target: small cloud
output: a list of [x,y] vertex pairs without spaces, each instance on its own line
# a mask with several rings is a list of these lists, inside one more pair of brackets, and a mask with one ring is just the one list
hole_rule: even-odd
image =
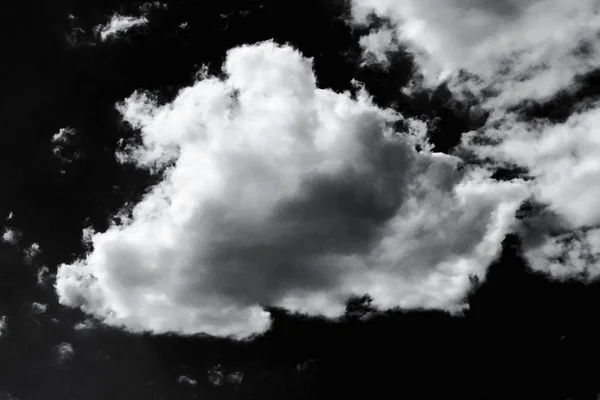
[[237,385],[242,383],[244,374],[240,371],[235,371],[230,373],[227,377],[227,382],[230,384]]
[[89,319],[88,319],[81,322],[77,323],[74,327],[75,330],[80,331],[84,331],[92,329],[95,327],[95,323],[93,320]]
[[149,12],[150,12],[155,9],[164,10],[165,10],[169,7],[166,3],[162,3],[158,1],[153,1],[155,2],[148,2],[143,4],[140,8],[140,10],[144,16],[147,16]]
[[194,379],[190,377],[185,375],[181,375],[177,380],[178,383],[192,386],[196,386],[198,382]]
[[179,27],[181,29],[187,29],[189,27],[189,23],[188,22],[184,22],[180,24]]
[[11,211],[6,219],[9,220],[11,220],[14,216],[13,212]]
[[65,128],[61,128],[57,133],[53,135],[52,139],[52,143],[55,144],[66,144],[70,143],[71,138],[76,134],[76,132],[73,128],[67,127]]
[[208,379],[210,383],[216,386],[221,386],[224,384],[225,380],[225,374],[221,366],[222,365],[217,365],[209,370],[207,374],[208,375]]
[[2,240],[7,243],[13,244],[13,245],[17,243],[21,235],[18,231],[15,230],[10,228],[6,228],[2,236]]
[[8,330],[7,318],[6,316],[2,316],[1,318],[0,316],[0,338],[6,334]]
[[229,372],[219,364],[212,368],[208,372],[208,379],[210,383],[216,386],[221,386],[225,384],[236,385],[241,384],[243,380],[243,372],[239,371],[233,371]]
[[59,363],[63,363],[69,360],[74,356],[75,352],[71,344],[67,342],[62,342],[64,343],[59,344],[55,349]]
[[32,262],[34,257],[35,257],[40,254],[41,251],[40,246],[38,243],[33,243],[27,248],[23,251],[28,262]]
[[385,27],[360,38],[360,44],[363,49],[364,65],[376,64],[386,67],[389,65],[389,53],[397,50],[399,46],[399,42],[396,29],[390,27]]
[[133,28],[142,26],[147,24],[150,21],[145,17],[141,17],[123,16],[116,13],[106,25],[100,25],[96,26],[95,30],[99,35],[102,41],[106,41],[112,38],[114,38],[128,31]]
[[90,38],[86,31],[78,25],[78,18],[74,14],[70,14],[67,16],[69,28],[66,37],[67,42],[72,46],[91,45],[91,46],[96,45]]
[[46,284],[47,280],[51,278],[50,272],[48,267],[44,266],[43,266],[38,270],[37,277],[37,281],[38,285],[42,286]]
[[47,310],[47,305],[42,303],[37,302],[33,302],[32,305],[32,309],[34,313],[39,314],[44,314]]
[[[82,156],[76,145],[77,131],[69,126],[65,128],[61,128],[57,133],[52,136],[51,142],[53,145],[52,151],[55,156],[66,165],[71,163],[75,160],[80,159]],[[68,171],[64,168],[62,168],[60,173],[64,175]]]

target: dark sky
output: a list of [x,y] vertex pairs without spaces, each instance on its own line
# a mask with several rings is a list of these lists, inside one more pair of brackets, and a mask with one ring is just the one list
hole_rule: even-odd
[[[597,257],[594,195],[600,176],[594,169],[581,185],[569,178],[556,190],[551,173],[566,173],[594,158],[594,114],[599,89],[595,44],[577,43],[577,63],[566,61],[558,66],[533,52],[547,68],[578,70],[573,79],[546,96],[507,94],[508,82],[530,82],[518,69],[491,77],[466,62],[453,78],[432,83],[414,43],[395,40],[384,50],[386,62],[370,62],[362,39],[371,33],[402,30],[401,13],[374,13],[362,24],[354,24],[351,2],[339,0],[243,1],[180,0],[151,3],[118,1],[35,0],[2,4],[0,45],[0,212],[3,237],[0,250],[0,399],[315,399],[328,398],[598,399],[600,289],[596,281]],[[177,251],[152,258],[158,244],[122,234],[123,251],[94,241],[95,250],[82,239],[84,229],[110,233],[117,213],[140,202],[158,183],[167,182],[175,160],[155,170],[120,162],[115,155],[127,143],[134,147],[147,139],[151,128],[132,125],[116,106],[137,91],[153,94],[155,108],[172,103],[181,89],[193,86],[202,65],[221,83],[227,80],[228,50],[272,40],[311,59],[316,87],[359,103],[360,91],[353,82],[362,82],[376,110],[393,109],[404,117],[389,126],[406,136],[412,121],[422,121],[424,137],[406,142],[380,142],[367,113],[342,126],[363,169],[302,180],[302,194],[279,200],[263,223],[238,216],[264,210],[265,197],[256,209],[223,196],[212,206],[202,206],[187,238],[173,245]],[[101,262],[85,258],[91,253],[115,262],[114,276],[124,298],[142,286],[172,297],[173,308],[157,308],[162,327],[155,328],[138,297],[123,301],[133,316],[113,322],[89,293],[57,292],[57,273],[62,265],[100,269]],[[463,275],[471,281],[455,299],[467,307],[457,313],[435,294],[411,303],[404,294],[444,269],[441,265],[469,255],[489,232],[495,199],[510,200],[508,184],[528,191],[494,240],[496,250],[473,259],[485,261]],[[242,307],[259,306],[270,312],[270,327],[247,340],[217,337],[238,322],[208,314],[192,322],[173,316],[186,307],[213,312],[212,300]],[[349,291],[334,257],[353,256],[384,269],[371,254],[381,242],[394,272],[382,292]],[[488,18],[491,38],[510,37],[528,17],[520,4],[501,14],[493,7],[454,0],[443,7],[472,8]],[[576,162],[521,155],[550,145],[543,139],[590,116],[571,142],[560,142],[565,153],[573,152]],[[226,162],[233,189],[268,173],[237,155]],[[463,61],[457,54],[475,54],[473,40],[458,28],[445,36],[444,60]],[[115,15],[147,18],[146,22],[102,40],[100,31]],[[486,194],[456,206],[452,197],[458,181],[480,186]],[[326,300],[346,307],[336,318],[327,318],[330,303],[323,303],[323,317],[308,303],[316,298],[313,289],[334,293]],[[159,281],[167,276],[191,282],[169,286],[142,274],[158,258]],[[439,11],[431,35],[444,31],[456,16]],[[487,172],[486,181],[468,181],[461,173],[479,168]],[[290,156],[291,161],[267,164],[283,171],[297,161],[299,170],[310,164]],[[514,127],[544,127],[533,140]],[[295,303],[285,303],[296,290],[310,293]],[[417,182],[422,182],[413,207],[407,200]],[[103,305],[118,314],[116,301],[106,295]],[[240,79],[240,105],[250,91]],[[512,156],[481,150],[486,146],[507,150]],[[167,131],[179,121],[171,118],[157,132]],[[441,215],[420,221],[402,215]],[[392,225],[396,235],[391,242],[382,240]],[[191,183],[207,177],[193,168]],[[206,261],[220,267],[196,273]],[[193,236],[195,223],[210,232]],[[437,14],[425,5],[421,18]],[[263,68],[260,60],[241,71]],[[183,155],[187,141],[176,142]]]

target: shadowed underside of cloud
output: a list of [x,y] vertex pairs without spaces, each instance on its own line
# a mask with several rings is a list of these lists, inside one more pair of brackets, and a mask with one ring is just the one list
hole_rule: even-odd
[[[522,238],[531,267],[561,278],[596,278],[598,274],[598,248],[597,227],[600,222],[597,204],[600,187],[600,150],[597,123],[599,112],[595,77],[600,67],[600,49],[597,38],[600,33],[600,2],[596,0],[560,1],[554,0],[492,1],[454,0],[434,5],[431,1],[354,0],[353,4],[355,21],[364,22],[370,13],[389,18],[395,23],[394,40],[388,40],[390,48],[400,44],[407,47],[417,60],[428,84],[435,84],[443,78],[457,94],[468,92],[475,95],[491,114],[485,126],[465,136],[458,154],[481,160],[492,169],[514,167],[528,174],[530,178],[530,201],[542,206],[522,219],[516,230]],[[373,53],[386,46],[380,42],[391,35],[387,32],[378,39],[363,40],[368,52],[370,44]]]
[[262,306],[275,306],[315,315],[338,317],[344,313],[344,303],[349,296],[370,293],[378,307],[428,307],[453,308],[461,305],[472,273],[481,273],[499,251],[501,240],[514,223],[514,213],[528,192],[525,181],[495,182],[485,170],[458,168],[459,158],[427,151],[416,152],[416,145],[426,148],[422,122],[407,119],[408,132],[393,131],[394,123],[404,118],[398,113],[376,107],[364,90],[356,96],[317,88],[311,61],[290,46],[280,46],[270,41],[231,49],[227,54],[222,78],[202,74],[193,86],[183,89],[172,103],[158,104],[149,93],[136,92],[117,106],[126,121],[141,132],[141,144],[128,144],[118,158],[161,173],[164,179],[106,231],[90,234],[91,252],[83,259],[58,269],[56,288],[62,304],[77,307],[109,324],[124,326],[133,331],[200,333],[241,338],[267,330],[271,319]]

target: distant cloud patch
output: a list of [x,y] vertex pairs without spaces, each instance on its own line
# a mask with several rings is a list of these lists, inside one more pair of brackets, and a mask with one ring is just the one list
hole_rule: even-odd
[[94,30],[99,36],[102,41],[105,41],[117,38],[132,29],[138,27],[143,26],[149,23],[149,20],[144,16],[137,17],[131,16],[125,16],[118,14],[114,14],[111,18],[105,25],[97,25]]
[[56,356],[59,363],[64,363],[72,359],[75,354],[74,348],[71,344],[67,342],[63,342],[55,347]]
[[2,240],[7,243],[12,244],[17,244],[21,236],[20,232],[14,229],[10,228],[5,228],[5,229],[2,235]]

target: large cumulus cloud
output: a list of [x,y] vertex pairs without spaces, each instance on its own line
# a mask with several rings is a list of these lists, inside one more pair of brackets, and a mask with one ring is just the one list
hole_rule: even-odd
[[459,167],[459,158],[415,149],[424,136],[419,121],[407,121],[408,131],[400,133],[393,128],[402,115],[376,107],[363,90],[355,97],[317,87],[311,61],[291,47],[266,42],[230,49],[223,67],[223,77],[201,75],[193,86],[183,89],[174,101],[160,106],[149,93],[136,92],[117,106],[126,121],[141,132],[141,144],[127,146],[119,158],[163,173],[163,180],[104,232],[87,232],[92,251],[74,264],[59,266],[56,287],[62,304],[76,306],[110,324],[124,326],[135,331],[197,333],[241,337],[265,331],[269,325],[269,315],[261,306],[282,306],[291,310],[331,317],[342,315],[347,296],[369,292],[379,306],[433,307],[450,308],[458,306],[468,286],[468,275],[480,272],[498,253],[500,241],[513,224],[514,212],[527,193],[524,181],[498,183],[489,179],[487,171]]

